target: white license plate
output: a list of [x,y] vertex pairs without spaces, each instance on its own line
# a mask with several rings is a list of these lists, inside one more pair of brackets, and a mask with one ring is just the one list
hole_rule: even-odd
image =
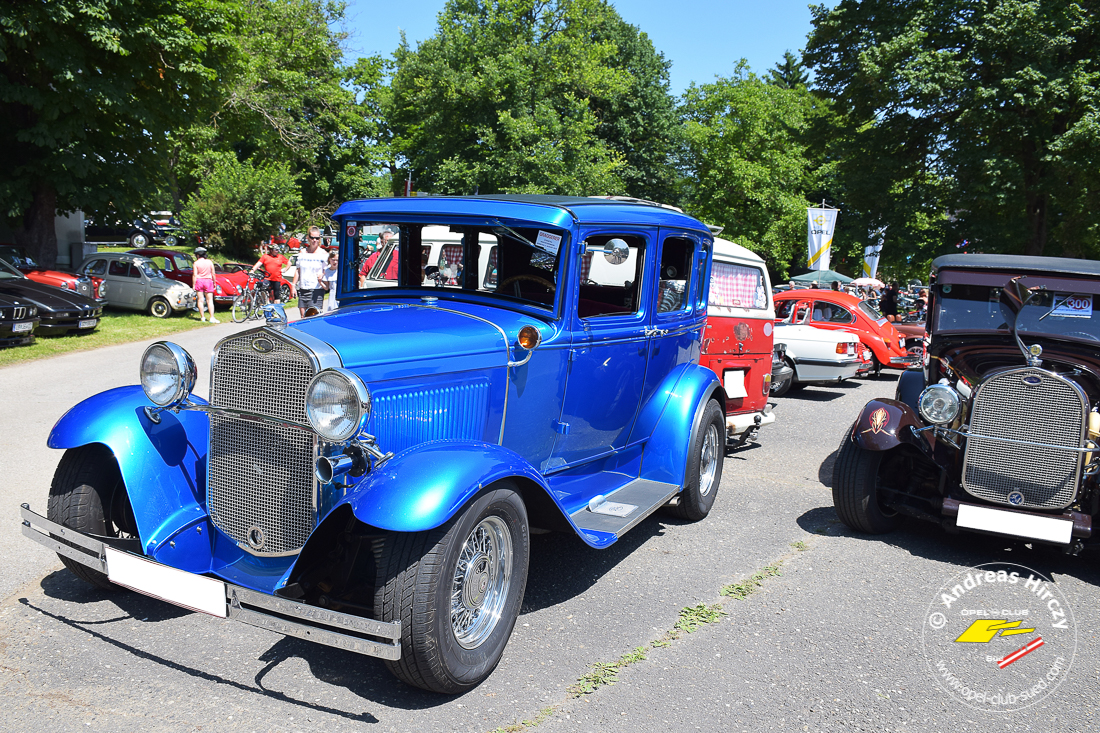
[[222,618],[226,618],[226,597],[225,584],[221,581],[169,567],[108,546],[105,550],[109,581],[191,610],[205,613]]
[[15,323],[13,326],[13,332],[16,333],[28,332],[32,331],[33,327],[33,322],[22,322],[20,323]]
[[79,329],[94,328],[97,323],[97,319],[91,319],[87,320],[83,320],[79,321],[77,326]]
[[957,521],[959,527],[979,530],[1064,544],[1070,544],[1073,522],[1067,519],[1054,517],[1045,517],[1018,513],[967,504],[960,504]]

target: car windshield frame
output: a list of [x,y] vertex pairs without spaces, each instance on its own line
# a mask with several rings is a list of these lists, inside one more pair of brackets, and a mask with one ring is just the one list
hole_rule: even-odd
[[[371,221],[357,220],[353,238],[345,232],[339,242],[341,283],[339,289],[341,300],[360,297],[372,300],[387,297],[431,296],[448,299],[469,299],[511,309],[530,310],[544,318],[556,318],[561,311],[566,288],[566,259],[572,247],[572,231],[537,222],[459,221],[396,218]],[[517,285],[508,292],[499,291],[500,285],[483,276],[494,254],[496,269],[512,269],[501,281]],[[392,238],[380,248],[366,249],[362,243],[384,232],[389,231]],[[395,242],[393,253],[399,257],[396,279],[383,262]],[[415,248],[415,260],[421,263],[421,278],[410,277],[404,264],[413,261],[414,255],[408,248]],[[476,250],[477,261],[470,272],[461,264]],[[459,264],[440,269],[440,264],[446,256],[458,257]],[[428,262],[423,261],[423,246],[433,246]],[[368,286],[362,287],[361,273]]]

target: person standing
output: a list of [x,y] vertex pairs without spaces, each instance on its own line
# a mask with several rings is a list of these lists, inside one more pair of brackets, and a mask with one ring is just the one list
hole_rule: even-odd
[[204,304],[209,311],[211,323],[219,323],[214,314],[215,271],[213,262],[206,257],[207,251],[204,247],[199,247],[194,250],[196,258],[192,268],[193,276],[193,287],[198,296],[198,307],[201,321],[206,322]]
[[329,252],[327,266],[323,274],[323,279],[327,287],[327,293],[324,310],[326,312],[334,310],[338,307],[338,303],[336,299],[338,268],[338,254],[335,252]]
[[[278,252],[278,246],[273,243],[268,246],[267,253],[261,256],[252,268],[253,274],[262,267],[266,276],[265,282],[273,302],[277,303],[281,302],[281,284],[283,280],[282,273],[288,262],[287,258]],[[290,297],[294,298],[294,291],[292,287]]]
[[898,314],[898,286],[896,282],[891,282],[885,289],[880,299],[879,306],[880,312],[886,317],[889,322],[896,322]]
[[322,237],[321,228],[314,226],[309,228],[305,251],[300,252],[297,259],[297,265],[292,286],[297,290],[300,315],[305,318],[308,310],[313,309],[319,313],[323,307],[323,299],[327,288],[323,277],[327,262],[327,253],[320,248]]
[[[364,262],[359,272],[359,287],[364,289],[367,285],[367,277],[373,267],[379,256],[383,254],[392,236],[392,232],[387,229],[381,232],[378,236],[373,250]],[[399,259],[395,256],[391,260],[392,265],[396,265]],[[396,279],[396,275],[390,278],[387,271],[386,279]]]

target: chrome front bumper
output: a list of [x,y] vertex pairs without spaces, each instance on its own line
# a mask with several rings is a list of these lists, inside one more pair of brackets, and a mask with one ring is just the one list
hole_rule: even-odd
[[108,545],[96,538],[59,525],[32,511],[27,504],[21,504],[22,534],[67,558],[107,575],[111,581],[145,594],[182,607],[364,655],[397,661],[401,655],[401,622],[397,621],[389,623],[328,610],[300,602],[258,592],[206,576],[188,573]]

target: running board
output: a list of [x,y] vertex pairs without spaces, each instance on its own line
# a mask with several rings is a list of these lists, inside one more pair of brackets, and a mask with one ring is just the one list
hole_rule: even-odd
[[616,540],[670,500],[681,490],[677,485],[638,478],[632,481],[604,497],[605,501],[598,504],[596,498],[587,506],[571,515],[571,520],[578,529],[602,532],[615,535]]

